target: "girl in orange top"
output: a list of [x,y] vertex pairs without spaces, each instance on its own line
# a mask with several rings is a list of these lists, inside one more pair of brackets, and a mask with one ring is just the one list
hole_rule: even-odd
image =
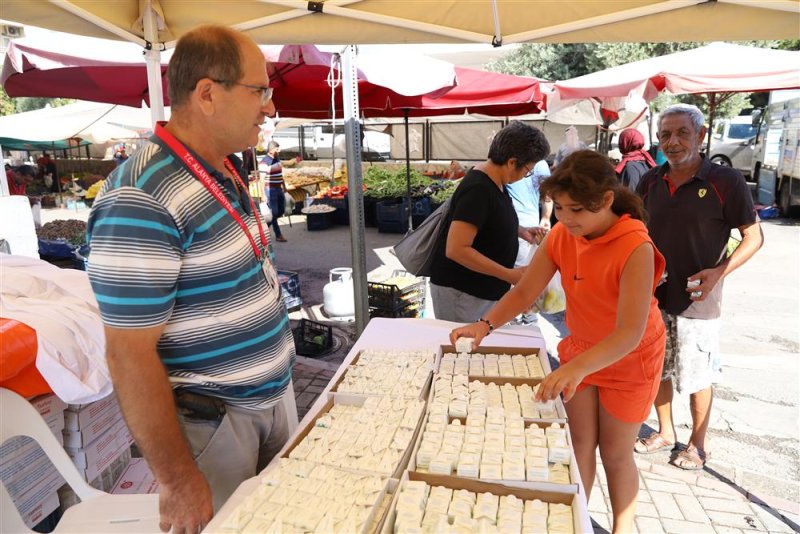
[[608,159],[594,152],[584,150],[571,153],[541,185],[541,194],[552,198],[559,223],[542,242],[523,278],[480,321],[454,330],[451,334],[452,343],[459,337],[473,337],[476,345],[495,328],[505,323],[530,306],[558,269],[566,297],[566,320],[571,334],[559,344],[560,367],[544,379],[539,388],[536,398],[550,400],[563,392],[579,469],[588,500],[596,473],[595,450],[599,447],[607,477],[613,514],[613,532],[628,532],[632,530],[638,485],[638,473],[633,457],[633,444],[658,390],[666,338],[664,325],[653,294],[665,267],[665,261],[650,239],[643,221],[645,213],[640,199],[621,185]]

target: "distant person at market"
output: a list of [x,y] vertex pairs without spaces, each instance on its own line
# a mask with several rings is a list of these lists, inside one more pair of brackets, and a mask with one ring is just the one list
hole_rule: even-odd
[[620,134],[619,141],[619,149],[622,155],[622,158],[615,169],[622,185],[626,187],[632,191],[636,191],[639,182],[642,176],[650,169],[656,166],[655,162],[649,153],[644,150],[645,139],[642,133],[635,129],[630,128],[625,130]]
[[43,155],[37,159],[37,165],[39,168],[39,173],[45,186],[52,192],[59,192],[58,175],[56,164],[55,162],[47,152],[43,152]]
[[88,228],[92,250],[89,274],[105,326],[108,365],[124,417],[160,485],[161,530],[184,533],[199,533],[242,481],[256,475],[284,445],[289,433],[283,399],[290,377],[295,351],[275,269],[268,258],[266,228],[248,194],[241,173],[227,156],[256,143],[260,124],[274,112],[263,53],[251,38],[224,26],[208,25],[194,28],[179,39],[168,67],[171,120],[157,125],[153,136],[127,163],[112,172],[91,211]]
[[558,346],[561,366],[543,379],[536,395],[538,400],[553,400],[563,392],[577,463],[588,499],[596,476],[596,451],[598,447],[608,482],[613,519],[613,532],[632,532],[638,488],[638,472],[630,446],[647,416],[658,387],[666,338],[665,329],[654,293],[665,266],[664,260],[649,237],[643,220],[646,216],[640,198],[620,185],[607,157],[584,149],[570,154],[541,185],[541,193],[552,198],[559,221],[545,238],[520,282],[478,321],[452,331],[450,336],[453,344],[458,337],[473,337],[476,344],[531,305],[558,270],[566,296],[568,336]]
[[276,242],[286,242],[287,240],[282,234],[278,218],[284,214],[286,200],[285,196],[286,192],[285,182],[283,178],[282,167],[281,163],[279,159],[280,147],[278,143],[274,140],[269,142],[266,156],[261,161],[259,165],[259,170],[265,173],[266,177],[264,187],[265,193],[265,197],[268,201],[270,209],[272,212],[272,228]]
[[[637,189],[649,214],[648,229],[657,247],[665,255],[668,276],[656,293],[668,332],[662,379],[655,402],[659,425],[658,431],[636,442],[635,450],[640,453],[650,453],[667,449],[674,451],[670,462],[681,469],[698,470],[703,468],[709,455],[706,438],[713,398],[713,384],[721,380],[721,360],[719,350],[719,336],[723,279],[751,258],[763,243],[763,237],[748,187],[742,175],[734,169],[713,164],[700,152],[706,133],[702,112],[693,105],[675,104],[660,113],[657,136],[668,163],[652,169],[643,176]],[[677,438],[672,418],[673,381],[679,393],[689,393],[692,431],[686,446],[676,448]],[[731,256],[727,256],[727,245],[733,228],[740,232],[743,240]]]
[[452,160],[447,168],[444,172],[442,176],[445,179],[453,179],[451,180],[459,179],[465,176],[466,173],[461,163],[456,160]]
[[[506,188],[511,198],[520,226],[530,229],[536,235],[533,244],[522,237],[518,237],[518,251],[514,267],[527,267],[533,245],[540,243],[550,227],[550,220],[553,204],[549,198],[541,199],[539,189],[541,181],[551,175],[549,166],[545,160],[540,160],[534,167],[531,173],[521,180],[507,185]],[[521,317],[522,321],[526,324],[536,322],[536,313],[524,312]]]
[[127,160],[129,156],[126,151],[126,146],[122,145],[115,151],[114,158],[116,165],[119,166]]
[[489,149],[488,159],[472,168],[462,180],[453,195],[445,231],[437,244],[431,269],[431,294],[436,318],[451,321],[468,322],[476,320],[507,292],[510,286],[518,282],[525,268],[514,268],[518,250],[518,237],[532,243],[539,233],[520,225],[507,186],[530,174],[535,164],[549,152],[549,146],[543,132],[519,121],[513,121],[496,134]]
[[27,193],[27,188],[33,181],[36,176],[37,172],[35,167],[31,165],[19,165],[6,171],[6,175],[8,183],[9,191],[9,195],[16,195],[25,196]]
[[578,132],[575,126],[569,126],[565,131],[565,142],[561,144],[555,156],[554,163],[553,165],[557,167],[569,154],[578,150],[585,150],[588,146],[580,140]]

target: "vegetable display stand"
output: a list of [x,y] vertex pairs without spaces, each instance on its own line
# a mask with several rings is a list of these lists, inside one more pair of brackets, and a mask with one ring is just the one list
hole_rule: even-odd
[[377,221],[378,231],[382,233],[404,233],[408,231],[408,204],[403,200],[385,200],[377,203]]
[[374,198],[368,197],[364,197],[363,201],[364,203],[364,221],[365,227],[377,227],[377,215],[376,210],[378,201]]
[[331,349],[333,344],[332,326],[306,319],[301,319],[299,326],[293,330],[296,352],[299,355],[314,357],[319,356]]

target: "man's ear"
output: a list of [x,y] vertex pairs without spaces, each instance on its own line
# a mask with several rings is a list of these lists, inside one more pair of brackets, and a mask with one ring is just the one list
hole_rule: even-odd
[[702,144],[705,140],[706,132],[707,132],[707,128],[704,126],[703,125],[700,129],[700,131],[698,133],[698,137]]
[[191,98],[197,105],[202,112],[207,115],[212,114],[214,110],[215,98],[217,95],[217,90],[222,88],[215,82],[209,78],[203,78],[198,81],[192,94]]

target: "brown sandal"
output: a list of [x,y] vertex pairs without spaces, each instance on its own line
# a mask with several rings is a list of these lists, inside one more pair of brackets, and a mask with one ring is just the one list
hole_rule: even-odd
[[706,452],[692,445],[678,452],[670,462],[672,465],[685,470],[700,470],[704,469],[708,456]]
[[650,454],[664,450],[671,450],[675,447],[675,443],[667,441],[659,432],[653,432],[646,438],[638,438],[634,446],[634,452],[641,454]]

